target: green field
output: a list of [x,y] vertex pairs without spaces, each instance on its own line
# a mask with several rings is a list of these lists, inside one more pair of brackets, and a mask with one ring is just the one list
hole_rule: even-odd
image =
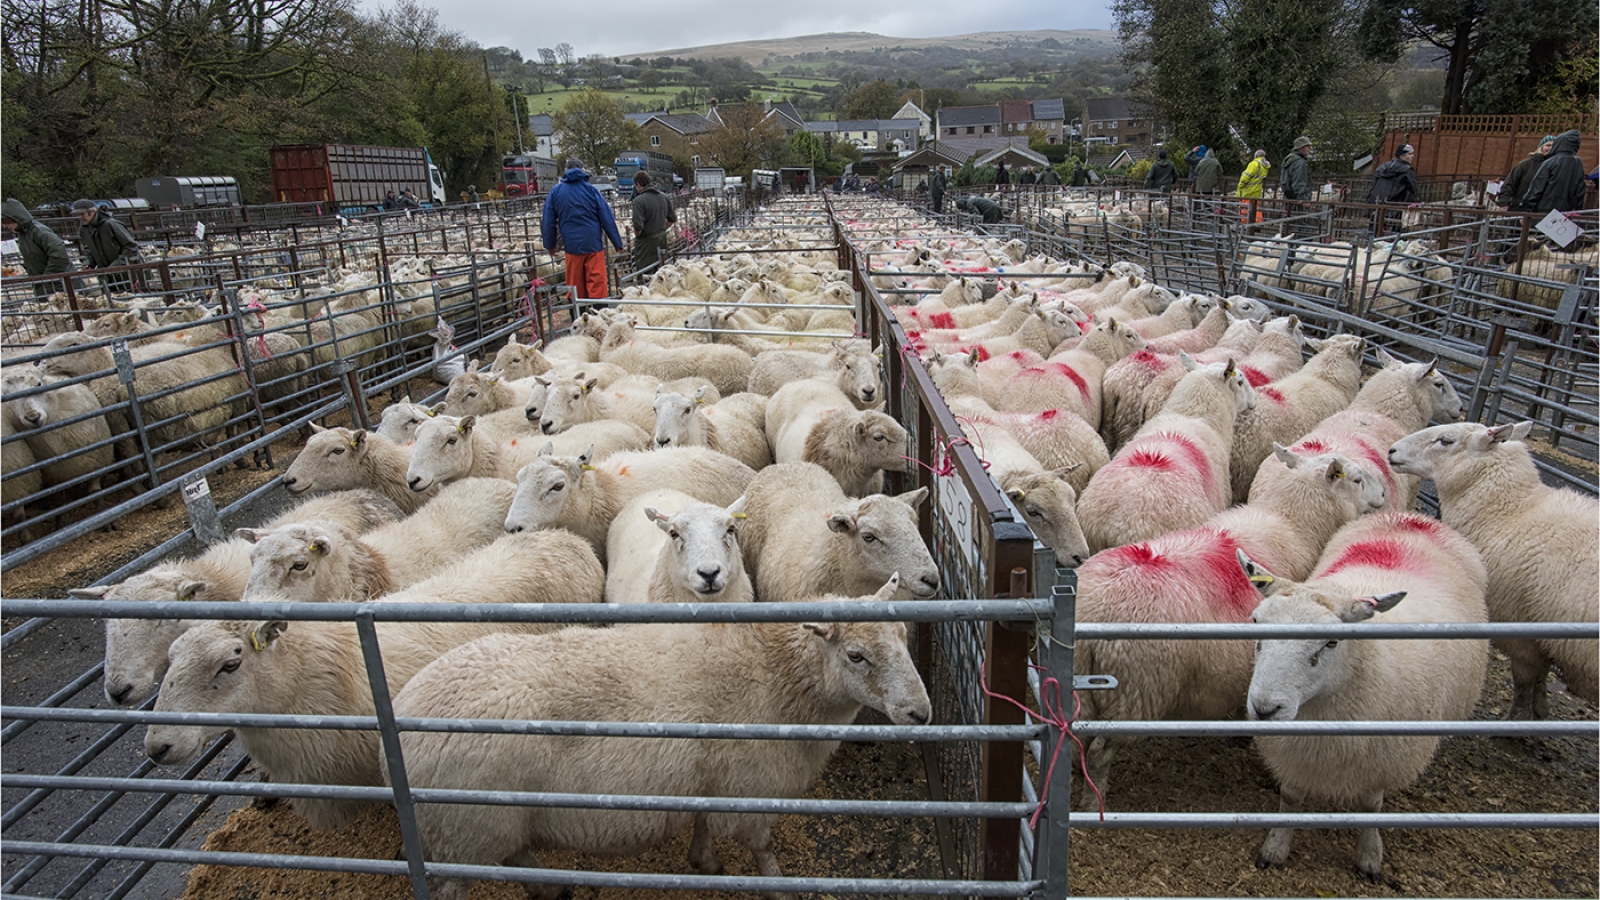
[[[650,104],[658,108],[672,99],[683,88],[664,86],[650,91],[636,87],[627,87],[620,89],[603,89],[603,93],[619,102]],[[568,100],[584,91],[586,86],[567,89],[557,89],[538,94],[526,94],[525,107],[531,114],[552,113],[562,108]]]

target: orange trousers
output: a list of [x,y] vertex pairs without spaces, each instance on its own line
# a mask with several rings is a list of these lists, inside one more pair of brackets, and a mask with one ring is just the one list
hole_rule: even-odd
[[567,253],[565,259],[565,276],[567,285],[575,287],[577,297],[584,299],[604,299],[609,297],[609,290],[606,253],[602,250],[594,253],[582,254]]

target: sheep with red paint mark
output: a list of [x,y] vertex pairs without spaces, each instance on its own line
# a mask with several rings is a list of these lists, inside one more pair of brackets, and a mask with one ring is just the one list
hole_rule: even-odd
[[[1370,377],[1347,409],[1327,417],[1292,447],[1297,452],[1334,452],[1371,465],[1387,482],[1389,509],[1406,509],[1414,502],[1418,487],[1418,477],[1393,472],[1388,461],[1388,448],[1400,439],[1427,426],[1432,420],[1451,421],[1461,418],[1462,400],[1433,362],[1404,363],[1379,348],[1377,354],[1383,367]],[[1252,494],[1263,481],[1283,477],[1283,467],[1270,457],[1263,461],[1250,488]]]
[[1042,364],[1022,367],[1013,378],[1000,382],[980,371],[985,397],[997,410],[1015,412],[1040,412],[1047,409],[1061,408],[1073,411],[1097,429],[1101,419],[1103,379],[1108,367],[1125,357],[1142,349],[1144,340],[1125,323],[1108,319],[1089,330],[1073,349],[1054,353]]
[[1356,395],[1361,379],[1362,339],[1353,335],[1335,335],[1313,346],[1317,352],[1300,370],[1258,389],[1259,401],[1255,409],[1241,415],[1234,431],[1230,465],[1230,480],[1233,497],[1246,498],[1257,470],[1277,443],[1289,444],[1303,436],[1327,417],[1348,407]]
[[[1473,542],[1482,554],[1488,575],[1487,605],[1493,621],[1594,622],[1600,618],[1600,502],[1575,490],[1545,486],[1523,439],[1532,431],[1533,422],[1491,427],[1475,423],[1447,424],[1423,429],[1394,443],[1387,455],[1396,472],[1433,479],[1439,495],[1441,519]],[[1597,646],[1594,640],[1496,640],[1494,644],[1510,658],[1514,689],[1510,719],[1541,719],[1548,716],[1547,673],[1554,663],[1569,691],[1592,704],[1600,702],[1600,674],[1597,670]]]
[[1228,458],[1237,414],[1256,405],[1255,392],[1232,361],[1201,366],[1182,353],[1179,357],[1190,373],[1179,383],[1162,413],[1147,423],[1126,447],[1093,477],[1079,499],[1079,516],[1093,552],[1202,524],[1229,505]]
[[[1418,623],[1480,623],[1486,620],[1485,592],[1488,580],[1480,554],[1464,536],[1434,520],[1411,513],[1385,512],[1349,523],[1332,538],[1310,580],[1298,583],[1243,555],[1240,564],[1264,595],[1252,618],[1261,624]],[[1367,721],[1374,720],[1449,721],[1469,719],[1480,693],[1488,661],[1485,640],[1296,638],[1260,640],[1248,693],[1249,717],[1264,721],[1321,720]],[[1280,813],[1299,814],[1307,798],[1321,799],[1362,812],[1380,812],[1386,794],[1409,787],[1421,776],[1439,746],[1438,736],[1258,736],[1256,746],[1280,785]],[[1370,881],[1381,881],[1383,847],[1378,828],[1360,831],[1356,852],[1356,869]],[[1290,853],[1293,829],[1276,827],[1268,835],[1255,861],[1260,868],[1283,866]]]
[[[1099,552],[1078,568],[1078,621],[1133,623],[1235,623],[1247,621],[1258,599],[1234,560],[1241,549],[1288,577],[1303,578],[1310,573],[1324,544],[1346,523],[1384,506],[1384,482],[1366,467],[1338,455],[1299,455],[1280,447],[1276,451],[1292,475],[1250,504],[1221,511],[1202,526]],[[1109,674],[1119,679],[1117,690],[1084,693],[1084,718],[1114,720],[1211,719],[1235,715],[1244,704],[1253,661],[1249,641],[1138,640],[1134,641],[1080,641],[1074,667],[1080,673]],[[1117,753],[1135,743],[1133,738],[1099,737],[1088,746],[1087,768],[1102,798],[1107,794],[1110,766]]]

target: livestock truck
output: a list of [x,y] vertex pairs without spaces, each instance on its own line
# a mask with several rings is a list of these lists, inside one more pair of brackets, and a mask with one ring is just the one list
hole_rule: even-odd
[[426,148],[401,148],[340,144],[277,145],[270,149],[271,176],[274,202],[327,203],[340,213],[355,215],[380,207],[387,194],[411,190],[415,196],[436,205],[445,204],[443,177]]
[[504,155],[500,188],[505,198],[529,196],[550,190],[560,178],[560,171],[555,160],[538,155]]
[[631,199],[634,195],[633,174],[642,170],[647,172],[654,185],[659,189],[672,185],[674,173],[672,156],[658,152],[642,150],[623,150],[613,163],[619,193],[624,197]]

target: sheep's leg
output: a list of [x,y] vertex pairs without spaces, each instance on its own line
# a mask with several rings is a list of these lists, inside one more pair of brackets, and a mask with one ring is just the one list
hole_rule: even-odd
[[[779,878],[783,875],[771,846],[771,825],[772,817],[762,817],[761,821],[752,823],[739,833],[738,838],[751,853],[761,876]],[[765,892],[764,896],[770,900],[797,900],[797,895],[789,892]]]
[[1514,686],[1512,704],[1507,718],[1515,720],[1543,719],[1548,717],[1548,698],[1546,685],[1548,661],[1532,641],[1497,641],[1496,645],[1509,657]]
[[688,859],[698,873],[708,875],[721,874],[724,870],[723,864],[713,846],[709,828],[707,815],[702,813],[695,816],[693,834],[688,855]]
[[[1359,832],[1356,857],[1357,868],[1363,878],[1372,883],[1382,883],[1382,873],[1383,843],[1379,829],[1375,827],[1363,829]],[[1381,811],[1383,804],[1383,791],[1377,791],[1360,798],[1356,805],[1357,811],[1375,813]]]
[[[523,888],[529,900],[556,900],[570,893],[570,888],[558,885],[523,883]],[[530,848],[525,847],[508,857],[504,862],[505,866],[523,868],[542,868],[543,865],[535,852]]]
[[1109,772],[1121,742],[1107,737],[1098,737],[1091,741],[1086,752],[1087,779],[1093,783],[1094,788],[1090,788],[1086,782],[1080,798],[1079,811],[1098,813],[1109,793]]
[[[1255,867],[1264,869],[1283,866],[1290,852],[1294,829],[1285,827],[1271,829],[1258,854]],[[1300,811],[1305,794],[1287,785],[1282,785],[1280,789],[1280,813],[1295,813]]]

